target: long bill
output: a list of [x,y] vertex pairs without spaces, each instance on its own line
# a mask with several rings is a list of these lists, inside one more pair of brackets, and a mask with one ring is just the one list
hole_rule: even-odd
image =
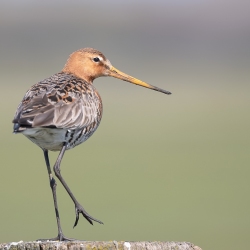
[[120,71],[114,67],[112,66],[109,71],[108,75],[125,81],[147,88],[157,91],[162,92],[162,93],[170,95],[172,93],[170,92],[165,90],[149,84],[142,81],[126,74]]

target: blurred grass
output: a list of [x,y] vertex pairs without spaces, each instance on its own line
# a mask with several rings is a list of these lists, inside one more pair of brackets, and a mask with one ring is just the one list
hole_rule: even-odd
[[[62,186],[58,182],[58,201],[64,233],[69,237],[90,240],[160,240],[192,241],[204,249],[244,249],[248,241],[250,227],[249,210],[250,206],[249,191],[250,107],[249,96],[249,60],[247,24],[242,16],[227,18],[227,9],[219,15],[209,18],[215,7],[219,10],[219,5],[213,1],[207,11],[203,4],[190,3],[173,7],[170,3],[139,6],[132,3],[123,6],[131,14],[129,19],[118,4],[105,12],[88,2],[88,13],[74,6],[69,7],[64,1],[59,10],[65,13],[70,12],[65,21],[58,11],[55,15],[49,12],[46,20],[41,13],[49,6],[24,5],[4,12],[5,22],[0,22],[1,34],[1,70],[0,81],[2,93],[0,100],[0,111],[2,118],[0,134],[1,167],[0,184],[1,207],[0,212],[0,241],[4,242],[54,237],[56,233],[56,224],[51,193],[42,151],[21,135],[13,135],[11,121],[17,106],[27,89],[33,84],[60,70],[71,52],[81,47],[92,46],[103,51],[115,66],[126,73],[173,92],[173,96],[168,96],[110,78],[96,79],[95,84],[103,99],[104,113],[100,127],[86,143],[66,153],[62,163],[62,173],[75,195],[90,214],[103,221],[104,225],[91,226],[81,217],[78,225],[73,231],[74,215],[74,206]],[[51,163],[55,161],[58,153],[50,153]],[[172,10],[171,15],[159,15]],[[32,7],[39,12],[28,11]],[[149,8],[152,15],[148,18]],[[86,22],[91,28],[85,28]],[[80,16],[81,10],[86,15]]]
[[[190,86],[174,87],[174,78],[170,81],[174,89],[171,97],[124,83],[120,84],[110,79],[98,79],[96,85],[103,97],[104,107],[104,116],[100,127],[89,141],[71,151],[67,152],[62,164],[62,173],[75,194],[91,214],[104,221],[104,225],[89,226],[81,217],[79,225],[73,231],[74,206],[59,183],[58,188],[60,213],[65,234],[71,237],[92,240],[181,240],[191,241],[201,246],[212,246],[215,241],[217,247],[223,247],[225,241],[240,245],[246,239],[249,228],[249,200],[248,196],[249,184],[248,178],[249,174],[249,138],[248,129],[250,120],[248,116],[249,106],[247,100],[247,91],[237,91],[233,88],[225,91],[224,87],[201,88],[191,89]],[[42,153],[39,149],[21,135],[11,135],[10,121],[13,115],[9,109],[15,110],[16,104],[9,100],[12,89],[5,87],[5,96],[2,100],[2,107],[9,102],[8,110],[2,110],[5,121],[1,130],[10,132],[1,134],[2,170],[1,190],[5,190],[1,195],[2,205],[1,222],[1,236],[4,241],[27,240],[54,236],[56,229],[52,200]],[[12,96],[17,101],[22,92],[19,86]],[[56,159],[57,153],[51,153],[52,159]],[[164,80],[159,78],[159,83]]]

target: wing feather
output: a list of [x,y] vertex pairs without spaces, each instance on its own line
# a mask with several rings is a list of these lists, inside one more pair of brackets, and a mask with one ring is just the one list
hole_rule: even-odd
[[16,112],[13,123],[19,124],[22,129],[29,127],[51,127],[71,129],[77,129],[86,127],[101,119],[102,109],[101,99],[94,87],[80,79],[76,79],[73,75],[63,73],[59,73],[34,85],[25,95]]

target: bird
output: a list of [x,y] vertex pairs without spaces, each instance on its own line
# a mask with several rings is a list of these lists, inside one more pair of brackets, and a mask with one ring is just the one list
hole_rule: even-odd
[[103,225],[103,222],[91,216],[77,200],[62,176],[60,170],[60,165],[65,152],[86,141],[97,129],[101,121],[103,110],[103,106],[101,97],[92,82],[97,78],[104,76],[110,76],[125,81],[169,95],[172,93],[165,90],[149,84],[122,72],[114,67],[106,57],[98,50],[91,48],[84,48],[76,51],[71,54],[61,72],[55,74],[35,84],[28,90],[17,108],[13,121],[13,133],[17,134],[21,133],[31,141],[42,149],[48,173],[50,187],[52,191],[58,231],[56,238],[40,240],[63,241],[69,241],[75,239],[68,238],[63,234],[60,219],[57,201],[56,188],[57,184],[52,172],[49,159],[48,151],[59,151],[58,157],[53,167],[54,174],[64,187],[75,205],[75,218],[74,228],[78,223],[80,213],[91,225],[94,221]]

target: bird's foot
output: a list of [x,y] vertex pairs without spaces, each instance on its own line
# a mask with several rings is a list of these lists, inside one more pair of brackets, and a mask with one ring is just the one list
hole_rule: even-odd
[[59,233],[57,237],[49,239],[39,239],[36,241],[43,241],[41,242],[52,241],[74,241],[77,239],[69,238],[66,237],[62,234],[64,233]]
[[96,219],[87,213],[83,207],[78,203],[76,203],[75,206],[76,220],[73,227],[74,227],[78,224],[79,216],[80,213],[84,216],[86,220],[88,220],[89,223],[93,225],[93,221],[97,222],[101,224],[103,224],[103,222],[97,219]]

